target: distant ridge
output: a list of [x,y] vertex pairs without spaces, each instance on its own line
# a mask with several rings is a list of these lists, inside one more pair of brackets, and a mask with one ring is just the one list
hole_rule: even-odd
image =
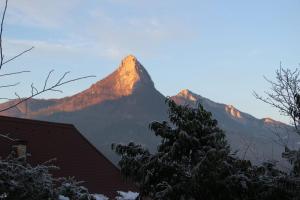
[[[224,110],[233,118],[240,119],[242,120],[244,114],[232,105],[221,104],[219,103],[214,102],[195,93],[187,89],[183,89],[176,95],[172,97],[171,98],[176,102],[179,104],[184,105],[190,105],[195,107],[199,103],[203,104],[207,104],[213,107],[217,107],[219,106],[224,107]],[[284,123],[280,122],[268,117],[260,119],[262,122],[268,124],[280,124],[284,125]],[[251,116],[252,119],[256,118],[248,114],[245,113],[248,117]]]
[[249,114],[240,111],[233,106],[214,102],[208,99],[194,93],[188,89],[184,89],[176,95],[171,97],[177,104],[195,107],[200,103],[204,106],[204,108],[212,113],[214,118],[218,120],[220,127],[224,130],[233,150],[238,150],[238,155],[243,156],[251,160],[259,163],[268,160],[276,159],[282,161],[281,154],[284,149],[283,145],[276,142],[280,138],[276,137],[279,135],[283,138],[287,138],[290,137],[290,139],[285,141],[287,146],[294,147],[299,146],[300,138],[294,134],[288,134],[292,129],[291,127],[281,122],[276,121],[270,118],[258,119]]

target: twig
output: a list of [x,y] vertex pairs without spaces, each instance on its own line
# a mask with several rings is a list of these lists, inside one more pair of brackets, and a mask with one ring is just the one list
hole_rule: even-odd
[[36,87],[35,88],[32,82],[31,86],[31,90],[32,88],[31,94],[34,95],[34,92],[38,93],[38,91]]
[[8,2],[8,0],[6,0],[5,3],[4,11],[3,12],[1,21],[0,34],[0,69],[2,68],[4,59],[3,51],[2,42],[3,29],[4,21],[6,13]]
[[12,87],[16,86],[20,84],[20,82],[17,82],[17,83],[6,85],[4,85],[0,86],[0,88],[3,88]]
[[45,90],[47,85],[47,83],[51,75],[51,73],[55,70],[52,69],[48,74],[46,80],[45,79],[43,90]]
[[31,72],[32,71],[25,70],[24,71],[12,72],[13,73],[0,74],[0,77],[9,76],[18,74],[27,73]]
[[23,51],[15,56],[14,56],[11,58],[5,61],[1,64],[1,67],[6,64],[12,61],[26,53],[32,50],[33,49],[35,48],[33,47],[32,47],[28,49]]
[[255,98],[264,102],[278,109],[281,114],[290,117],[292,120],[292,124],[299,135],[300,135],[299,124],[300,126],[300,107],[298,106],[297,97],[300,93],[300,70],[298,69],[295,70],[283,69],[280,63],[280,68],[276,72],[276,77],[274,82],[265,77],[264,78],[270,85],[271,92],[265,92],[266,97],[262,97],[255,92],[253,94]]

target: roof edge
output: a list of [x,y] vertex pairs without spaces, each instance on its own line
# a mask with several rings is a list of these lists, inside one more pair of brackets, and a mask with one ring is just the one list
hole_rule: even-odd
[[22,118],[13,117],[5,116],[0,116],[0,120],[11,122],[13,121],[16,122],[16,121],[19,122],[31,124],[37,124],[49,126],[54,126],[66,128],[71,128],[75,126],[72,124],[63,123],[55,122],[46,121],[34,119]]

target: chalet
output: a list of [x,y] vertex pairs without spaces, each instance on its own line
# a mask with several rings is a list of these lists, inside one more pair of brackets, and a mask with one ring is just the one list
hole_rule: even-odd
[[18,152],[22,154],[27,153],[32,154],[26,159],[33,164],[42,163],[54,158],[57,160],[53,163],[61,168],[53,174],[56,176],[62,176],[66,177],[73,176],[80,181],[85,181],[84,185],[93,193],[100,193],[112,198],[116,195],[116,191],[120,190],[125,191],[134,190],[132,185],[124,181],[121,176],[119,169],[115,166],[84,137],[82,135],[73,125],[40,121],[0,116],[0,134],[8,134],[12,138],[17,138],[20,142],[17,144],[4,138],[0,138],[0,157],[5,157],[11,152],[12,148],[17,148]]

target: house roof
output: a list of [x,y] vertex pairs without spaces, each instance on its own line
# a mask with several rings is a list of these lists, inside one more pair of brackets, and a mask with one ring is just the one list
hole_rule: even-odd
[[[80,181],[85,181],[84,185],[88,188],[90,192],[103,194],[113,198],[118,190],[126,191],[130,190],[134,190],[134,188],[130,183],[126,183],[122,178],[119,169],[114,165],[85,138],[73,125],[49,122],[0,116],[0,134],[8,134],[12,138],[27,141],[27,147],[28,151],[31,155],[28,159],[30,163],[35,164],[42,163],[54,158],[56,159],[55,164],[61,169],[53,173],[56,176],[62,176],[66,177],[73,176]],[[0,137],[0,156],[5,157],[10,153],[12,144],[10,141]]]

